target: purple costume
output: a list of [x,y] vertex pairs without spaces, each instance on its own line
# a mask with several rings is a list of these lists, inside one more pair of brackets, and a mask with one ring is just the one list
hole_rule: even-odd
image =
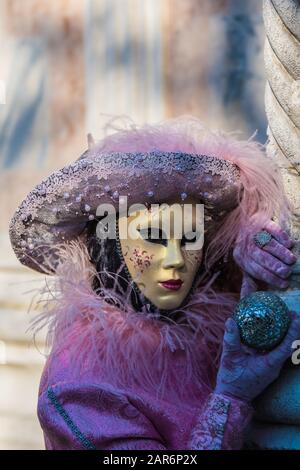
[[[173,374],[165,385],[162,395],[157,397],[155,391],[149,386],[148,391],[141,387],[127,384],[117,386],[110,380],[112,374],[103,372],[101,364],[94,365],[93,371],[81,372],[74,380],[69,350],[73,345],[65,344],[60,353],[46,365],[41,382],[38,407],[38,416],[44,432],[46,448],[51,449],[170,449],[240,449],[243,444],[244,431],[252,415],[252,407],[246,402],[215,393],[200,382],[205,380],[205,366],[202,362],[203,378],[197,369],[187,382],[187,355],[181,350],[164,352],[168,357],[168,368],[172,369]],[[150,375],[152,367],[154,375],[159,359],[158,355],[153,354],[156,361],[148,364]],[[203,362],[200,348],[195,348],[194,361]],[[127,364],[119,362],[118,367],[126,370]],[[132,350],[132,361],[138,355]],[[115,340],[118,332],[114,331],[114,337],[109,340]],[[176,396],[176,391],[180,391],[182,395]],[[108,352],[109,344],[106,351],[101,349],[102,353]],[[128,374],[132,368],[128,365]],[[191,345],[189,351],[194,351]],[[90,360],[86,355],[85,361]],[[103,341],[99,336],[98,341]]]
[[44,432],[46,449],[100,449],[104,450],[123,449],[149,449],[153,450],[168,449],[196,449],[201,450],[238,449],[242,448],[244,430],[251,417],[252,408],[245,402],[214,393],[208,394],[200,393],[197,401],[170,403],[166,400],[155,399],[152,394],[142,393],[138,390],[118,389],[100,380],[98,376],[89,375],[76,382],[67,380],[67,373],[62,369],[50,381],[46,370],[43,377],[40,393],[38,409],[39,419]]
[[[286,267],[268,255],[263,269],[257,262],[261,255],[244,237],[244,229],[256,215],[251,232],[259,230],[276,214],[284,213],[286,208],[281,181],[275,167],[266,159],[260,146],[254,142],[240,142],[219,133],[209,133],[196,118],[182,118],[159,125],[115,133],[88,150],[76,161],[51,175],[32,190],[17,210],[10,224],[10,238],[17,256],[23,264],[38,271],[56,275],[50,298],[37,322],[36,328],[48,325],[52,348],[41,381],[37,414],[44,432],[46,449],[239,449],[243,447],[244,434],[252,415],[251,399],[270,382],[256,385],[255,368],[242,350],[237,332],[229,334],[226,355],[233,348],[241,363],[234,365],[234,355],[224,356],[220,367],[225,320],[232,316],[241,288],[246,293],[249,288],[249,276],[282,284],[289,273]],[[205,243],[203,263],[204,276],[196,281],[186,301],[179,307],[177,320],[165,319],[149,308],[145,298],[140,310],[134,308],[128,297],[118,291],[118,272],[113,272],[115,291],[100,283],[100,291],[96,292],[93,283],[98,274],[87,249],[87,228],[95,221],[99,204],[111,204],[116,210],[122,195],[128,197],[128,203],[159,203],[174,199],[184,200],[189,194],[205,206]],[[250,398],[244,399],[239,386],[239,374],[246,370],[248,374],[242,385],[246,390],[253,381]],[[234,256],[241,269],[236,279],[231,270]],[[288,245],[280,258],[289,263]],[[261,376],[266,378],[269,365],[263,365]],[[272,274],[275,269],[279,270],[280,280]],[[104,249],[100,255],[110,258]],[[130,288],[136,288],[128,276]],[[217,378],[219,367],[224,375]],[[249,262],[252,255],[257,257]]]

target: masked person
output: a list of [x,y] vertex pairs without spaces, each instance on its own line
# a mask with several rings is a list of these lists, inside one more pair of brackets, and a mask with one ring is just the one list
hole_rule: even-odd
[[10,224],[10,234],[12,245],[20,261],[29,267],[53,276],[54,284],[35,328],[48,324],[48,338],[51,348],[40,384],[38,414],[48,449],[242,449],[244,433],[252,416],[252,400],[277,377],[283,364],[291,353],[291,343],[300,335],[300,323],[294,314],[288,333],[282,343],[271,352],[259,353],[242,345],[236,323],[230,318],[239,299],[241,290],[247,291],[253,279],[285,289],[294,259],[291,239],[271,218],[289,217],[279,172],[266,157],[260,145],[252,141],[239,141],[224,134],[207,131],[196,118],[182,117],[155,125],[133,126],[119,130],[90,147],[79,159],[43,180],[20,205]]

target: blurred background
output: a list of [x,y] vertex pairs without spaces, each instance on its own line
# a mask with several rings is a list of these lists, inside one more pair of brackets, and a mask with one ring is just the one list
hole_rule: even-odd
[[138,123],[153,122],[183,114],[192,114],[199,117],[210,127],[241,131],[241,137],[247,138],[257,131],[256,138],[264,144],[266,137],[266,120],[264,106],[264,91],[265,83],[263,59],[264,35],[261,0],[50,0],[0,0],[0,39],[1,43],[0,86],[0,244],[0,449],[43,449],[43,437],[36,415],[36,406],[39,381],[44,361],[43,350],[44,336],[40,334],[34,346],[31,333],[25,332],[35,311],[28,312],[34,291],[45,281],[45,276],[33,272],[18,263],[11,249],[8,237],[8,223],[17,206],[34,185],[51,172],[74,160],[86,149],[86,133],[91,132],[96,140],[101,138],[103,124],[108,120],[107,115],[129,115]]

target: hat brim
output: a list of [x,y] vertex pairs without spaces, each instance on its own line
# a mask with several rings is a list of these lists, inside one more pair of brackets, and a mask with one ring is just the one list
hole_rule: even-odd
[[182,200],[187,196],[193,197],[208,208],[213,219],[217,220],[238,206],[241,186],[239,168],[230,162],[214,156],[176,152],[166,152],[156,151],[141,153],[112,153],[106,154],[91,150],[84,153],[83,157],[53,173],[33,189],[22,202],[12,218],[9,230],[12,246],[21,263],[35,270],[45,273],[54,272],[59,259],[56,247],[83,234],[87,223],[96,216],[97,209],[100,204],[111,204],[117,210],[119,206],[119,197],[127,197],[128,206],[135,203],[159,203],[178,198]]

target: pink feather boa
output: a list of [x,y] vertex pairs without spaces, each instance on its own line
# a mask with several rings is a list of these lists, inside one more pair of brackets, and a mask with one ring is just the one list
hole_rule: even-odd
[[[198,288],[186,306],[180,309],[183,315],[179,321],[162,321],[149,312],[135,312],[125,298],[121,299],[115,291],[102,289],[101,296],[96,294],[91,287],[91,282],[96,273],[89,259],[86,247],[83,243],[77,241],[62,247],[62,262],[57,271],[57,276],[47,283],[43,293],[48,295],[44,302],[44,310],[37,318],[32,326],[36,333],[44,326],[48,325],[48,344],[51,348],[47,366],[56,368],[60,355],[68,350],[68,372],[73,378],[88,371],[98,370],[109,383],[119,386],[138,387],[149,392],[150,390],[161,397],[167,392],[169,399],[183,398],[186,392],[186,384],[192,381],[194,390],[204,389],[211,390],[214,384],[221,351],[225,320],[231,315],[238,299],[236,295],[225,293],[216,293],[212,287],[213,279],[204,286]],[[178,385],[177,366],[180,367],[181,380]],[[192,388],[187,394],[191,398]]]

